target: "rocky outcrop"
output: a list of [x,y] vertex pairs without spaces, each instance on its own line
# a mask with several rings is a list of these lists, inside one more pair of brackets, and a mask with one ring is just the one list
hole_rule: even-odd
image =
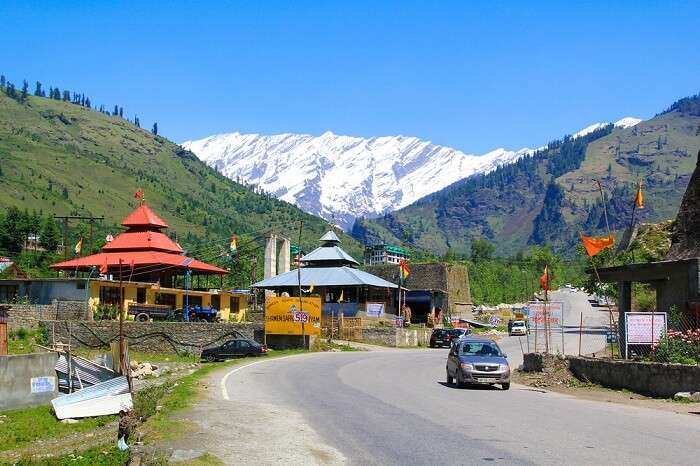
[[673,230],[671,238],[671,247],[667,259],[674,260],[687,258],[700,257],[700,152],[699,150],[697,164],[682,200]]

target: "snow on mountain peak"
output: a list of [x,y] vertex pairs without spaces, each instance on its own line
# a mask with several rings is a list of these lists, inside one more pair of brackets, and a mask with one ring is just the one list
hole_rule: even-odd
[[283,200],[295,204],[304,210],[349,229],[357,216],[375,217],[408,205],[423,197],[471,175],[489,172],[501,165],[513,162],[531,151],[527,149],[512,151],[500,148],[483,155],[468,154],[414,137],[388,136],[366,138],[337,135],[327,130],[319,137],[303,134],[282,134],[267,136],[233,133],[215,135],[198,140],[184,142],[182,146],[196,154],[199,158],[229,178],[258,186]]
[[[237,132],[220,134],[182,143],[183,148],[190,150],[206,163],[231,179],[258,186],[280,199],[295,204],[302,209],[347,229],[351,228],[355,218],[379,216],[406,206],[425,196],[467,177],[492,171],[499,166],[511,163],[535,150],[524,148],[514,152],[500,147],[482,155],[469,154],[414,137],[402,136],[383,136],[368,138],[338,135],[328,130],[319,136],[287,133],[274,135],[244,134]],[[575,133],[572,137],[582,137],[610,123],[595,123]],[[628,128],[640,122],[638,118],[626,117],[614,123],[616,127]]]

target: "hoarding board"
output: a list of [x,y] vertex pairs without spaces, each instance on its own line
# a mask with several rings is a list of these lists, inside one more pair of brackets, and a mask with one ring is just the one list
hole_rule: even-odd
[[301,298],[295,297],[267,297],[265,303],[265,331],[267,334],[286,335],[319,335],[321,324],[321,301],[320,297],[305,297]]
[[545,314],[549,328],[558,328],[562,326],[563,318],[563,302],[551,302],[547,303],[541,302],[531,302],[522,310],[527,314],[530,328],[539,328],[541,329],[545,327]]
[[660,338],[666,331],[666,313],[648,312],[625,312],[626,333],[625,331],[627,345],[635,344],[644,345],[650,345],[658,342]]

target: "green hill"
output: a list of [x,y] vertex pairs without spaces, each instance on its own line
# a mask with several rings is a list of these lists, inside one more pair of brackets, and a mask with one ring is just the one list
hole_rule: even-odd
[[605,221],[596,179],[600,180],[609,198],[608,215],[611,229],[618,231],[628,227],[637,181],[644,180],[647,204],[645,209],[636,213],[638,221],[657,222],[674,216],[695,164],[700,142],[700,95],[678,101],[664,112],[631,128],[614,128],[610,125],[578,139],[567,138],[550,143],[547,148],[488,174],[465,179],[400,210],[375,220],[359,220],[353,228],[353,235],[364,242],[385,241],[393,243],[399,242],[438,254],[469,255],[472,238],[485,239],[497,245],[497,253],[502,256],[512,255],[533,244],[551,244],[556,251],[572,254],[580,231],[595,234],[605,231]]
[[[92,215],[106,217],[99,232],[117,232],[118,222],[136,206],[133,192],[142,187],[148,204],[171,225],[170,233],[175,235],[185,248],[200,249],[213,244],[225,245],[233,232],[238,234],[250,254],[259,253],[261,242],[252,240],[268,229],[287,235],[297,242],[300,219],[304,221],[302,245],[306,250],[317,246],[317,239],[330,227],[327,223],[265,193],[255,192],[224,177],[201,162],[191,153],[163,137],[156,136],[117,116],[112,116],[68,102],[41,97],[11,98],[0,87],[0,179],[3,194],[0,198],[0,210],[12,206],[49,215]],[[344,247],[353,255],[362,257],[361,244],[344,234]]]

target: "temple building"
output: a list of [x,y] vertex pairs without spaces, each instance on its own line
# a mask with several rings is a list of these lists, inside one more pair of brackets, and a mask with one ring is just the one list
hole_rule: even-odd
[[[186,295],[191,306],[213,307],[220,311],[223,319],[228,320],[230,313],[236,313],[247,307],[247,296],[221,290],[221,282],[227,270],[184,255],[182,247],[162,232],[169,226],[146,205],[142,203],[120,223],[127,229],[110,241],[98,253],[53,264],[50,268],[61,271],[75,278],[20,280],[2,282],[3,293],[27,297],[38,303],[65,300],[87,299],[88,315],[93,315],[100,305],[119,305],[119,278],[123,283],[123,310],[127,311],[130,304],[154,304],[168,306],[173,309],[182,309]],[[202,277],[219,277],[219,289],[209,289],[210,280],[205,279],[203,287],[197,286]]]
[[329,231],[320,238],[321,246],[300,258],[301,267],[266,279],[254,284],[253,288],[264,289],[280,295],[285,293],[289,296],[299,296],[299,285],[301,284],[302,296],[320,296],[323,314],[331,314],[348,316],[371,316],[380,317],[386,314],[396,314],[397,293],[398,285],[358,269],[359,263],[340,247],[340,239],[333,231]]

